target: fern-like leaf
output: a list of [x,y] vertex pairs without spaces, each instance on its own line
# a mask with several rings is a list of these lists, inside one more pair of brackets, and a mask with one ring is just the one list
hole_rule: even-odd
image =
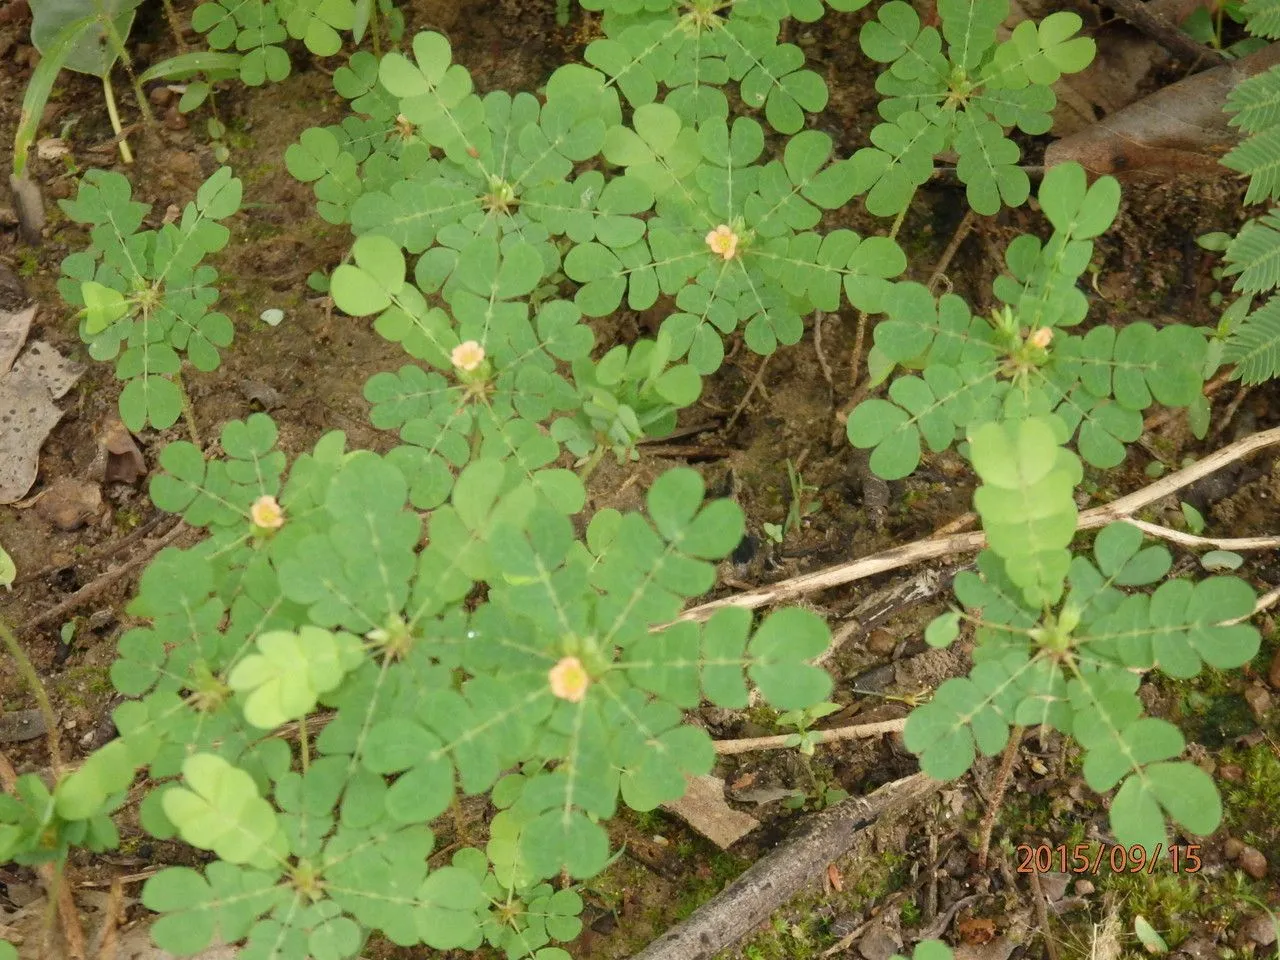
[[1247,0],[1243,7],[1242,11],[1246,19],[1248,30],[1256,36],[1271,38],[1280,38],[1280,0]]
[[1232,89],[1228,96],[1225,110],[1234,115],[1229,123],[1248,133],[1258,133],[1280,123],[1280,67],[1274,67],[1267,71],[1248,78]]
[[1254,134],[1230,151],[1221,162],[1230,169],[1249,175],[1250,180],[1245,199],[1245,203],[1254,203],[1280,196],[1280,127],[1270,127],[1264,131]]
[[1257,384],[1280,374],[1280,296],[1276,296],[1249,315],[1231,335],[1224,348],[1223,362],[1236,364],[1236,377],[1247,385]]
[[1239,275],[1233,288],[1238,292],[1251,293],[1265,292],[1280,284],[1280,215],[1271,213],[1261,218],[1248,222],[1231,242],[1224,255],[1228,265],[1225,271],[1226,276]]

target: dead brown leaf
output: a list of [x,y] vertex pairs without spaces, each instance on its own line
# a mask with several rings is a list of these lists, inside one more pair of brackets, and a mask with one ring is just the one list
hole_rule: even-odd
[[98,484],[74,478],[64,478],[56,482],[41,494],[35,506],[35,513],[47,522],[63,531],[71,531],[81,528],[100,515],[103,505],[102,491]]
[[957,921],[957,931],[966,944],[973,945],[980,945],[989,943],[996,938],[996,924],[988,918],[972,917]]
[[118,418],[113,418],[107,424],[102,433],[100,452],[102,479],[105,483],[118,482],[133,484],[147,473],[146,461],[130,432]]
[[1232,174],[1217,161],[1240,140],[1237,131],[1228,125],[1229,117],[1223,110],[1228,93],[1241,81],[1280,62],[1280,44],[1274,44],[1246,58],[1207,70],[1158,91],[1049,146],[1045,154],[1046,168],[1074,160],[1096,175],[1107,174],[1120,175],[1138,173],[1162,175],[1191,174],[1209,178]]
[[827,880],[833,890],[837,893],[843,892],[843,878],[841,872],[835,864],[829,864],[826,873]]

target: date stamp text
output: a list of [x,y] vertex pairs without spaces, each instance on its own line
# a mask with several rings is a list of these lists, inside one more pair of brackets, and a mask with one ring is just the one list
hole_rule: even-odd
[[1076,844],[1070,847],[1065,844],[1052,845],[1044,843],[1038,845],[1021,844],[1016,847],[1017,873],[1045,873],[1054,872],[1097,875],[1103,868],[1115,873],[1154,873],[1158,864],[1165,860],[1174,873],[1197,873],[1202,867],[1199,844],[1171,845],[1157,844],[1150,850],[1142,845],[1125,846],[1114,844]]

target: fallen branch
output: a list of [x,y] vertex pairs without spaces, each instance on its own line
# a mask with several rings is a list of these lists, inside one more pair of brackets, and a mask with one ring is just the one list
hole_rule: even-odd
[[794,839],[787,841],[757,862],[713,899],[696,910],[689,918],[666,933],[633,956],[631,960],[708,960],[749,933],[808,884],[824,876],[828,865],[848,852],[856,840],[885,815],[918,802],[938,790],[943,784],[920,773],[885,785],[865,797],[851,797],[813,816]]
[[[842,727],[812,732],[814,743],[824,743],[842,740],[868,738],[888,733],[900,732],[905,728],[906,718],[890,720]],[[787,747],[792,734],[783,734],[760,737],[715,741],[715,752],[720,755],[738,754],[757,750],[778,749]]]
[[1225,60],[1221,52],[1199,43],[1164,17],[1150,8],[1143,0],[1104,0],[1105,4],[1142,32],[1146,34],[1171,53],[1192,63],[1203,61],[1213,65],[1223,64]]
[[1280,536],[1266,536],[1242,538],[1212,538],[1199,536],[1143,521],[1126,518],[1125,521],[1151,536],[1194,549],[1212,548],[1221,550],[1244,551],[1280,548]]
[[[76,558],[73,562],[77,565],[82,565],[108,558],[126,549],[135,542],[146,537],[150,533],[165,519],[166,514],[158,514],[122,538],[105,543]],[[32,581],[37,581],[72,566],[71,562],[51,564],[37,570],[23,574],[14,581],[13,586],[16,587]],[[182,522],[176,519],[175,523]]]
[[185,523],[179,522],[156,541],[149,544],[135,556],[119,566],[108,570],[49,610],[35,617],[23,625],[22,630],[28,631],[61,621],[70,613],[100,594],[113,584],[143,566],[157,553],[184,532],[190,529]]
[[[986,545],[985,535],[980,530],[918,541],[843,564],[784,580],[766,587],[697,605],[685,611],[678,620],[704,621],[721,608],[734,607],[753,609],[790,600],[909,565],[950,555],[978,551]],[[1133,513],[1257,451],[1280,443],[1279,427],[1259,432],[1227,446],[1184,469],[1166,475],[1148,486],[1107,504],[1083,512],[1078,516],[1077,531],[1101,528],[1112,521],[1129,520]]]

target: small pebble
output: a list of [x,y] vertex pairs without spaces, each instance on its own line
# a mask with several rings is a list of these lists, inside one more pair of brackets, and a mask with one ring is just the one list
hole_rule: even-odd
[[1254,847],[1245,845],[1238,858],[1239,865],[1247,875],[1256,880],[1263,880],[1268,875],[1268,864],[1264,855]]
[[1270,664],[1268,674],[1268,681],[1273,688],[1280,689],[1280,650],[1278,650]]
[[898,638],[888,630],[877,628],[869,632],[866,643],[869,651],[879,656],[886,657],[893,653],[898,643]]
[[1242,931],[1247,940],[1262,947],[1269,947],[1277,941],[1276,922],[1270,914],[1255,914],[1245,922]]
[[1272,701],[1271,694],[1263,684],[1255,682],[1245,688],[1244,697],[1255,716],[1258,720],[1262,720],[1271,709]]
[[1062,899],[1065,894],[1070,879],[1069,875],[1059,872],[1052,872],[1041,875],[1040,880],[1041,889],[1048,902],[1054,903]]

